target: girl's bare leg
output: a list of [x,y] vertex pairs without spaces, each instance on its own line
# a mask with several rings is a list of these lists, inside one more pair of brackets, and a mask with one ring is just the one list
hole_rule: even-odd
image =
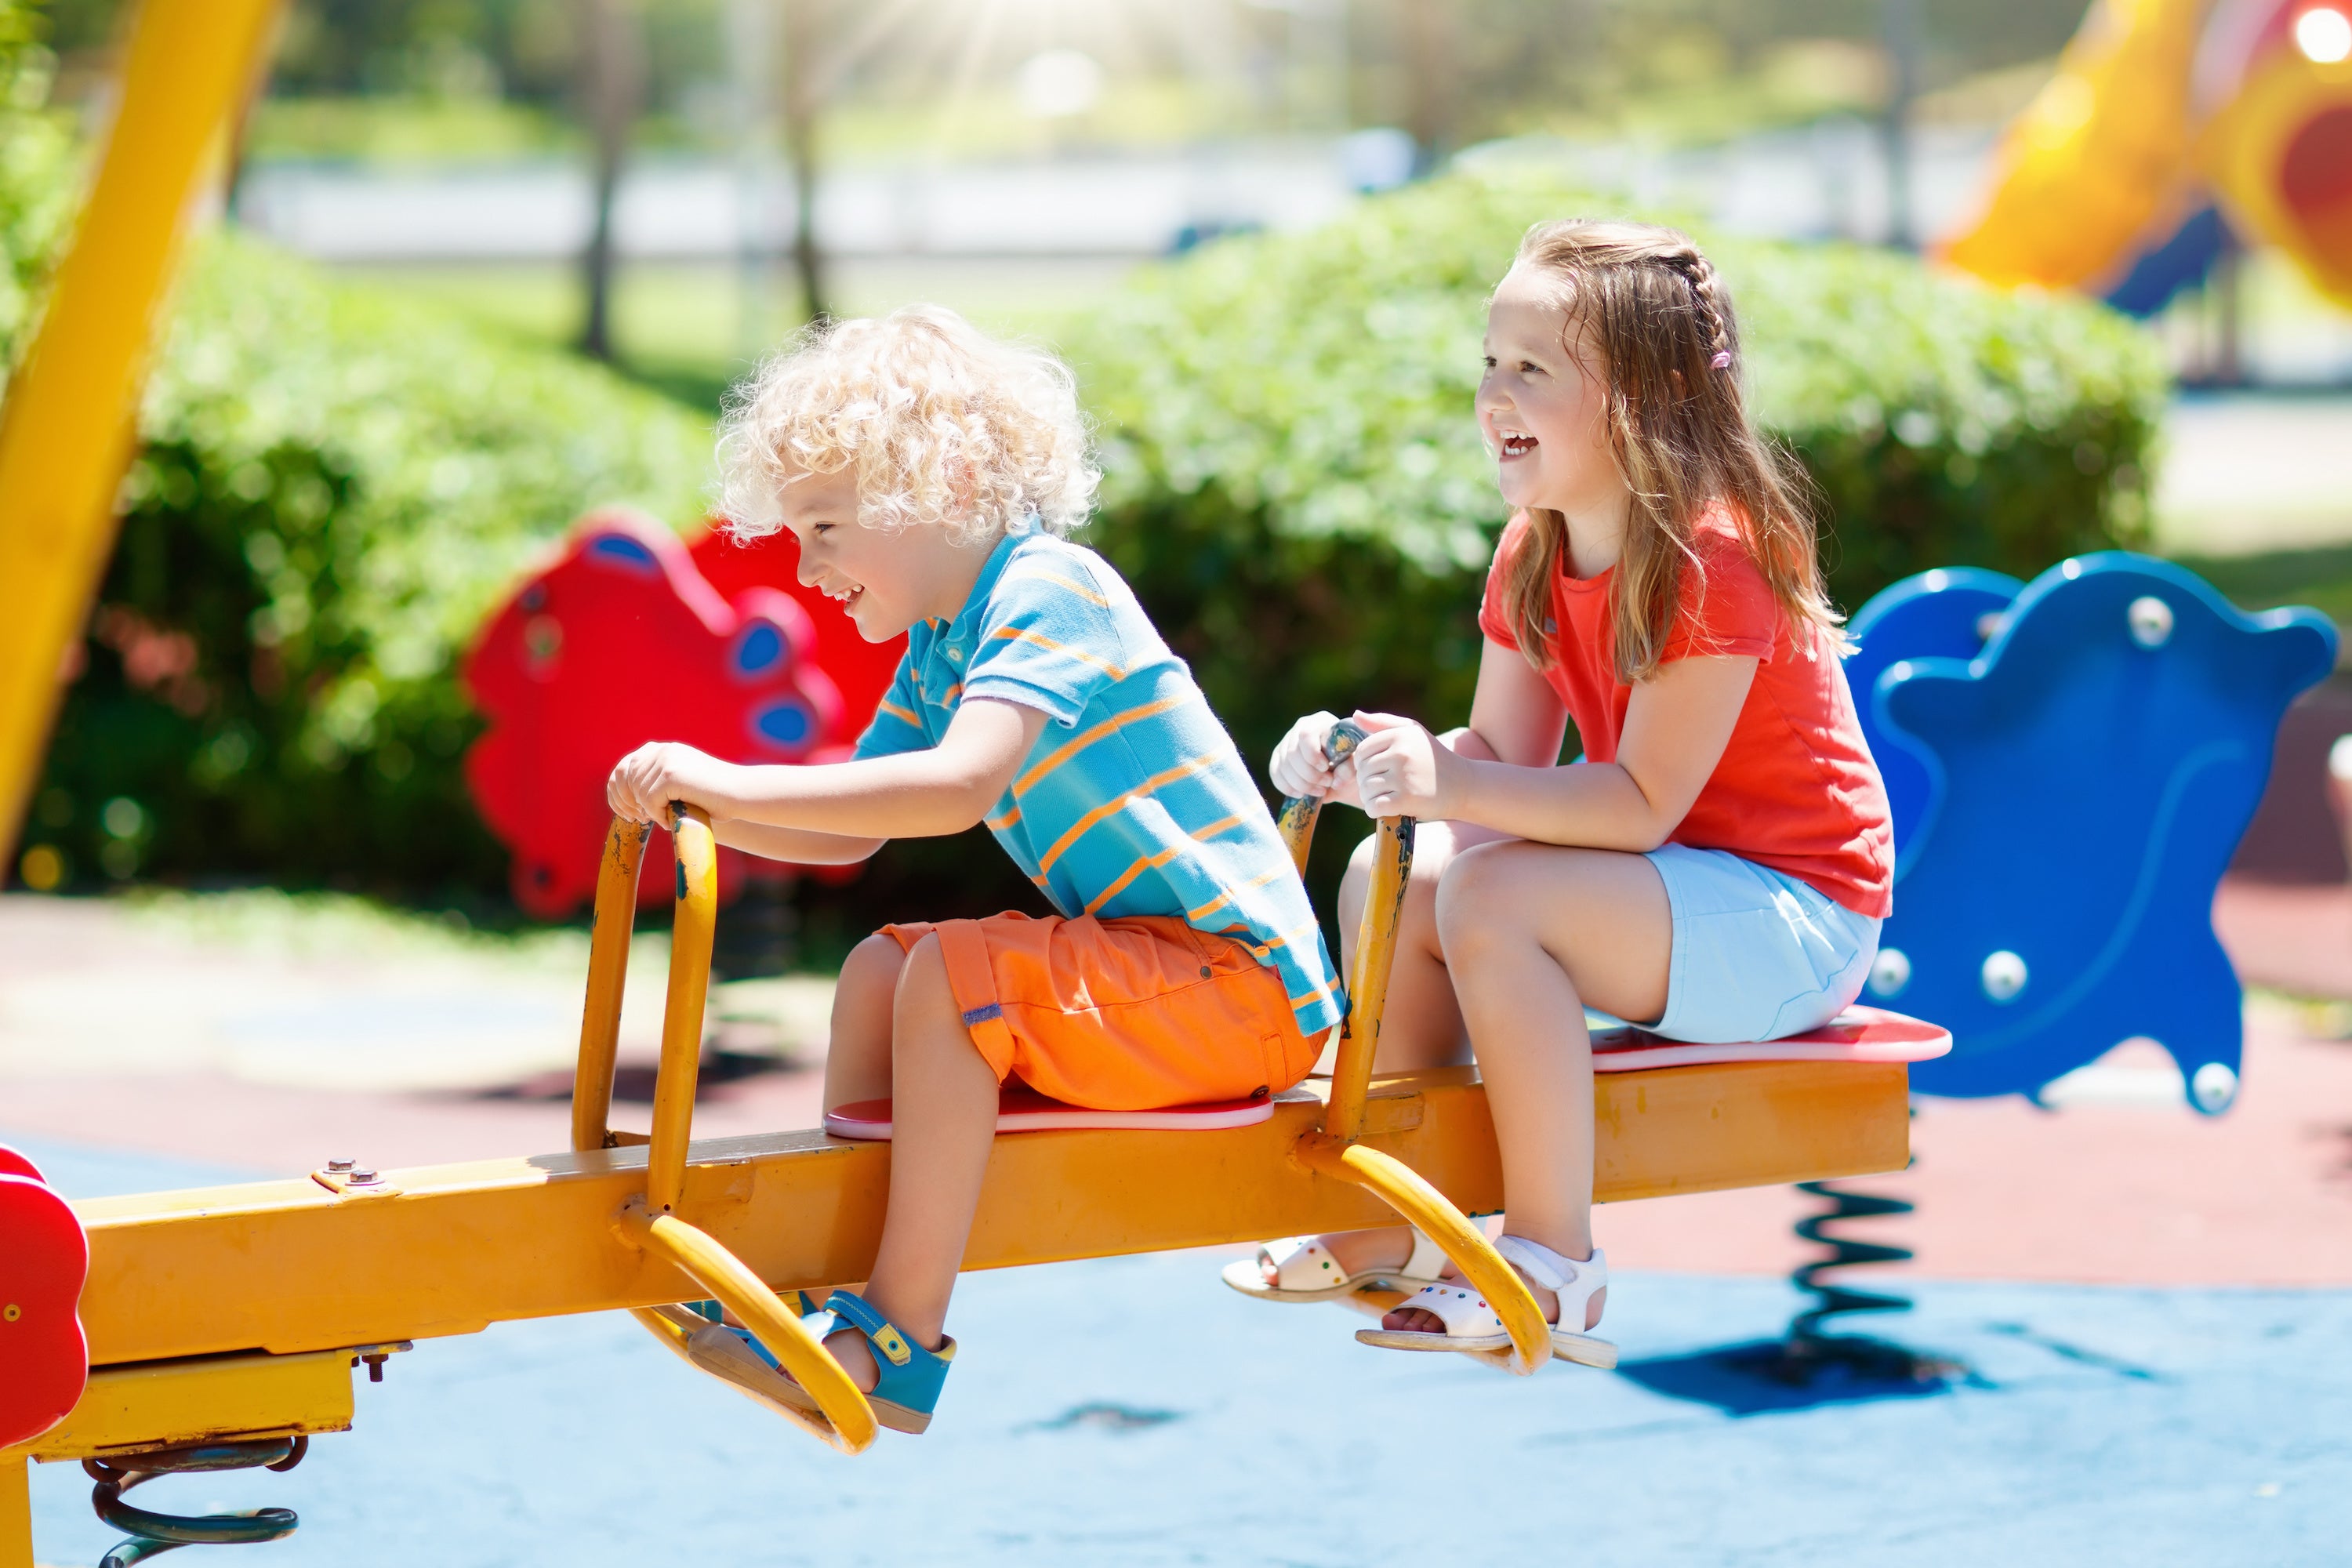
[[824,1073],[824,1107],[828,1112],[846,1103],[891,1096],[892,1013],[906,956],[894,937],[877,932],[860,942],[847,958],[837,981]]
[[[1445,868],[1464,848],[1500,837],[1487,829],[1445,822],[1419,824],[1412,868],[1400,917],[1398,943],[1384,1005],[1376,1070],[1386,1074],[1450,1065],[1469,1059],[1467,1037],[1440,942],[1436,914],[1438,889]],[[1402,1267],[1412,1254],[1411,1232],[1404,1226],[1326,1235],[1319,1239],[1345,1272]],[[1366,838],[1353,856],[1338,898],[1343,968],[1350,967],[1368,889],[1376,836]]]
[[[873,1273],[862,1295],[907,1336],[927,1348],[937,1348],[983,1183],[994,1136],[999,1089],[996,1074],[974,1046],[954,999],[936,936],[927,936],[908,952],[897,984],[891,1023],[892,1141],[888,1195],[882,1237]],[[871,1390],[878,1373],[863,1333],[846,1329],[827,1337],[826,1345],[861,1388]]]
[[[1434,914],[1485,1084],[1501,1159],[1510,1231],[1579,1261],[1592,1251],[1593,1087],[1584,1005],[1626,1018],[1654,1020],[1665,1009],[1673,922],[1663,880],[1640,855],[1513,841],[1480,847],[1456,857],[1441,884]],[[1402,1308],[1383,1321],[1391,1328],[1436,1332],[1444,1327],[1432,1314]],[[1549,1317],[1557,1310],[1551,1291],[1534,1291]],[[1584,1327],[1596,1326],[1604,1302],[1594,1297]]]

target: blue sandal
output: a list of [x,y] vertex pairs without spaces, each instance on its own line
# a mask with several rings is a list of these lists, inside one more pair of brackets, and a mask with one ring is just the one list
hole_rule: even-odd
[[[944,1337],[937,1353],[914,1344],[867,1303],[848,1290],[835,1289],[819,1311],[808,1292],[782,1292],[783,1305],[802,1317],[804,1325],[819,1342],[844,1327],[864,1333],[869,1342],[881,1376],[867,1397],[881,1426],[917,1435],[927,1429],[955,1350],[953,1339]],[[689,1360],[760,1401],[823,1417],[817,1401],[788,1375],[767,1348],[751,1332],[720,1322],[719,1302],[688,1303],[687,1309],[710,1324],[691,1337],[686,1352]]]
[[867,1337],[879,1370],[877,1384],[867,1395],[879,1424],[893,1430],[919,1435],[929,1426],[957,1346],[951,1338],[944,1336],[936,1353],[915,1343],[862,1299],[846,1289],[835,1289],[819,1318],[831,1318],[833,1322],[809,1321],[808,1326],[820,1341],[840,1327],[853,1328]]

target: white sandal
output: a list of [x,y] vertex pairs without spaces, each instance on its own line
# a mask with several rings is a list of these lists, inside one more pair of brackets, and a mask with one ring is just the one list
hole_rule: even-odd
[[[1443,1281],[1428,1286],[1399,1306],[1429,1312],[1446,1325],[1443,1333],[1378,1329],[1358,1331],[1357,1341],[1369,1345],[1406,1351],[1453,1352],[1486,1355],[1511,1351],[1511,1340],[1500,1318],[1468,1281]],[[1506,1235],[1495,1241],[1496,1250],[1530,1280],[1559,1294],[1559,1323],[1583,1323],[1591,1298],[1608,1285],[1605,1257],[1597,1247],[1587,1261],[1574,1261],[1528,1239]],[[1605,1370],[1617,1365],[1618,1348],[1608,1341],[1555,1325],[1550,1335],[1555,1357]]]
[[[1415,1227],[1411,1254],[1402,1268],[1365,1270],[1350,1275],[1341,1273],[1337,1261],[1315,1237],[1290,1237],[1261,1245],[1255,1259],[1233,1261],[1221,1276],[1230,1288],[1253,1299],[1287,1304],[1307,1304],[1340,1300],[1367,1287],[1389,1281],[1406,1290],[1436,1281],[1447,1259],[1440,1247]],[[1265,1268],[1273,1266],[1276,1283],[1266,1283]]]

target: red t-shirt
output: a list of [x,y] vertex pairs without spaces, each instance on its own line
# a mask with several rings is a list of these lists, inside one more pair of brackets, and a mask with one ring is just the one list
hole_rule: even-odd
[[[1669,841],[1728,852],[1802,880],[1858,915],[1885,918],[1890,911],[1894,858],[1888,802],[1878,769],[1868,750],[1841,663],[1822,628],[1806,622],[1798,637],[1727,513],[1719,510],[1702,520],[1694,539],[1700,569],[1684,565],[1676,616],[1663,657],[1668,662],[1695,654],[1757,658],[1761,661],[1722,758]],[[1613,567],[1586,580],[1570,577],[1565,552],[1553,588],[1553,660],[1544,672],[1577,726],[1589,762],[1614,761],[1632,691],[1615,674],[1609,599]],[[1502,601],[1502,563],[1525,540],[1523,514],[1507,526],[1491,569],[1480,616],[1481,629],[1494,642],[1517,649]]]

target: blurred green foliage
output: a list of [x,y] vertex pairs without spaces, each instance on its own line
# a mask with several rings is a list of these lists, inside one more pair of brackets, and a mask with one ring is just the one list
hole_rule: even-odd
[[[458,761],[476,730],[452,668],[477,619],[537,548],[590,504],[629,500],[677,519],[698,508],[709,443],[702,419],[568,355],[523,344],[434,307],[324,280],[313,268],[230,237],[198,247],[143,412],[123,524],[26,838],[64,849],[78,878],[237,875],[497,898],[505,863],[465,802]],[[1063,335],[1102,428],[1108,480],[1093,539],[1129,575],[1255,761],[1296,714],[1319,706],[1396,708],[1449,724],[1465,714],[1480,647],[1474,610],[1500,508],[1470,414],[1484,299],[1528,222],[1587,205],[1556,185],[1459,176],[1369,202],[1312,234],[1229,240],[1150,272]],[[2138,537],[2164,374],[2143,337],[2094,305],[1993,294],[1895,257],[1848,249],[1725,244],[1716,252],[1743,312],[1758,407],[1812,472],[1826,500],[1835,591],[1848,606],[1910,570],[1966,560],[2028,574],[2067,552]],[[0,0],[0,349],[13,357],[68,207],[73,145],[45,110],[18,5]],[[905,847],[836,900],[848,921],[996,904],[1001,889],[961,841]],[[1345,844],[1326,834],[1322,883]]]
[[43,108],[49,85],[50,58],[41,42],[37,16],[19,0],[0,0],[0,374],[11,362],[10,346],[21,338],[36,303],[39,281],[71,210],[73,144],[67,120]]
[[[1232,239],[1147,274],[1066,342],[1103,427],[1106,482],[1092,541],[1128,574],[1249,755],[1262,759],[1296,715],[1320,708],[1401,710],[1444,728],[1466,718],[1481,644],[1475,614],[1502,509],[1472,416],[1486,299],[1530,222],[1609,207],[1535,180],[1454,176],[1363,203],[1336,223],[1303,235]],[[1820,489],[1833,595],[1849,610],[1894,579],[1937,564],[1976,563],[2028,576],[2064,555],[2143,538],[2151,458],[2168,382],[2155,345],[2124,319],[2081,300],[2000,294],[1895,255],[1850,247],[1726,243],[1708,247],[1734,292],[1759,418],[1801,458]]]
[[590,504],[630,500],[677,521],[695,515],[709,462],[709,426],[690,413],[573,357],[518,344],[466,322],[323,280],[310,267],[225,237],[202,246],[186,278],[141,419],[142,448],[124,483],[122,534],[100,593],[79,677],[68,689],[26,841],[58,845],[79,876],[257,874],[299,884],[334,881],[418,892],[500,887],[505,860],[466,800],[459,761],[477,727],[453,668],[478,618],[536,552]]

